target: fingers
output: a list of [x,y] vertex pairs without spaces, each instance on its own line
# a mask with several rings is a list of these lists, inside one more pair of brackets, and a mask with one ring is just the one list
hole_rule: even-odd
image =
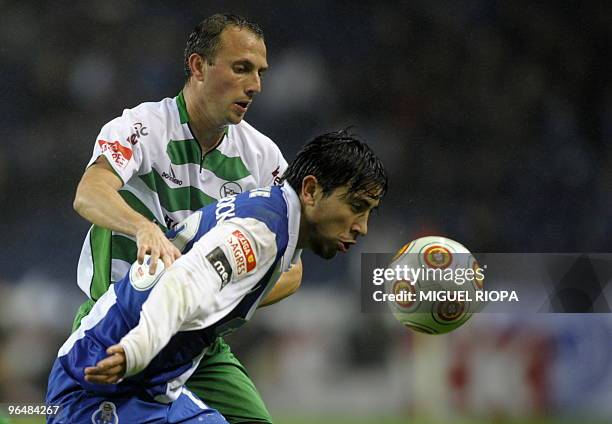
[[112,355],[116,353],[124,356],[125,354],[125,352],[123,348],[120,344],[116,344],[107,348],[106,352],[108,355]]
[[170,266],[173,262],[181,256],[181,252],[173,245],[169,243],[168,249],[161,255],[160,256],[166,268]]
[[86,367],[84,371],[86,381],[91,383],[100,384],[113,384],[118,382],[125,373],[126,363],[125,354],[122,347],[119,345],[113,345],[107,349],[108,357],[100,361],[93,367]]
[[156,272],[157,268],[157,264],[160,257],[160,252],[158,249],[154,248],[150,250],[149,274],[153,276]]
[[119,366],[117,366],[101,371],[95,367],[91,367],[85,368],[85,380],[88,382],[98,384],[114,384],[118,382],[121,378],[123,374],[123,368]]
[[145,256],[147,252],[148,247],[147,246],[142,244],[138,244],[137,256],[137,260],[140,265],[142,265],[144,261]]
[[137,247],[138,245],[137,255],[138,263],[142,264],[147,254],[150,256],[149,269],[149,274],[153,275],[157,272],[159,259],[163,262],[166,267],[170,266],[177,258],[181,256],[181,252],[168,240],[163,232],[155,224],[151,223],[151,225],[146,225],[139,230],[136,235]]
[[173,259],[173,261],[179,258],[182,254],[178,248],[171,243],[170,244],[170,248],[171,246],[170,252]]

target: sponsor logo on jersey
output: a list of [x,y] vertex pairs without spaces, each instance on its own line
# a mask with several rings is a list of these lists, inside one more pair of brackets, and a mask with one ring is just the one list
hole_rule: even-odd
[[126,139],[127,142],[133,145],[137,144],[140,138],[148,135],[149,134],[147,128],[148,127],[143,126],[143,124],[139,122],[135,122],[137,123],[134,123],[132,129],[132,133]]
[[216,272],[219,276],[221,280],[221,284],[220,289],[221,290],[228,284],[231,279],[232,273],[232,269],[228,260],[224,252],[220,247],[215,247],[206,257],[213,267]]
[[220,195],[221,197],[225,197],[242,193],[243,189],[242,188],[238,183],[234,182],[226,182],[226,183],[222,185],[220,191]]
[[91,418],[92,424],[119,424],[119,419],[116,412],[116,406],[111,402],[105,401],[101,403],[99,408],[92,414]]
[[280,171],[280,166],[276,166],[278,167],[272,172],[272,176],[274,177],[273,182],[274,185],[279,185],[281,181],[281,176],[279,175]]
[[256,259],[254,250],[252,248],[250,243],[244,234],[240,230],[236,230],[228,237],[227,241],[236,263],[236,275],[240,276],[249,272],[256,267]]
[[183,184],[183,181],[177,178],[172,168],[172,166],[170,166],[169,169],[169,173],[163,172],[162,173],[162,177],[171,181],[175,184],[179,185],[179,186]]
[[164,219],[166,226],[166,228],[170,229],[174,229],[174,227],[178,224],[175,220],[171,218],[167,215],[166,216],[165,214]]
[[122,168],[126,166],[128,161],[132,158],[133,152],[129,147],[122,146],[119,141],[114,141],[98,140],[99,145],[102,153],[109,152],[111,153],[111,157],[115,164]]

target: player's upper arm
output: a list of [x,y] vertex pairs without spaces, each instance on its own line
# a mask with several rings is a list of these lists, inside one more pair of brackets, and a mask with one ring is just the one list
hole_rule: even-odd
[[151,144],[150,138],[154,137],[154,132],[152,128],[153,122],[148,122],[147,115],[143,117],[137,112],[133,110],[125,110],[123,115],[112,120],[103,126],[96,139],[91,157],[87,165],[88,170],[94,163],[100,163],[100,157],[105,157],[108,166],[122,182],[122,185],[138,172],[143,162],[147,145]]
[[123,182],[119,175],[115,171],[113,167],[109,164],[108,159],[104,156],[99,156],[85,171],[81,180],[81,182],[85,181],[86,183],[101,182],[110,186],[117,190],[118,190],[123,186]]
[[193,277],[191,283],[202,291],[202,297],[198,296],[200,300],[197,314],[200,318],[200,324],[203,328],[213,323],[227,314],[250,292],[260,283],[274,262],[277,253],[276,238],[264,223],[252,218],[234,218],[217,225],[196,242],[191,250],[177,261],[180,266],[188,270]]
[[75,195],[73,206],[76,211],[80,212],[84,206],[88,204],[91,196],[98,197],[101,195],[100,189],[109,189],[117,191],[123,186],[123,182],[117,175],[104,156],[100,156],[91,166],[87,168],[78,185]]

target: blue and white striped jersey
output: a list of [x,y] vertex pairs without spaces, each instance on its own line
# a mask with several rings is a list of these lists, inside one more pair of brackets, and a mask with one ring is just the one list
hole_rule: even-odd
[[[91,312],[61,348],[49,380],[48,400],[79,388],[107,395],[140,394],[149,396],[160,402],[171,402],[178,396],[184,383],[196,368],[208,345],[219,335],[226,334],[248,321],[260,302],[274,285],[282,272],[298,259],[300,251],[296,250],[300,217],[300,202],[296,192],[286,184],[281,187],[264,188],[225,198],[194,213],[167,235],[186,253],[165,271],[160,261],[156,275],[149,275],[148,264],[134,263],[125,278],[113,285],[97,302]],[[114,385],[91,384],[84,380],[84,368],[92,366],[107,356],[106,348],[120,342],[126,352],[127,370],[124,380]]]

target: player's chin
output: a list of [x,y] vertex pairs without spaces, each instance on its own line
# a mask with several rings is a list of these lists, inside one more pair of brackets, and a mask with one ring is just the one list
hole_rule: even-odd
[[331,259],[335,257],[338,251],[336,247],[335,246],[332,248],[328,246],[319,246],[318,248],[314,249],[313,248],[313,253],[322,258],[327,260]]
[[243,119],[245,115],[244,113],[234,113],[230,113],[230,114],[228,118],[228,123],[232,125],[236,125],[240,123]]

